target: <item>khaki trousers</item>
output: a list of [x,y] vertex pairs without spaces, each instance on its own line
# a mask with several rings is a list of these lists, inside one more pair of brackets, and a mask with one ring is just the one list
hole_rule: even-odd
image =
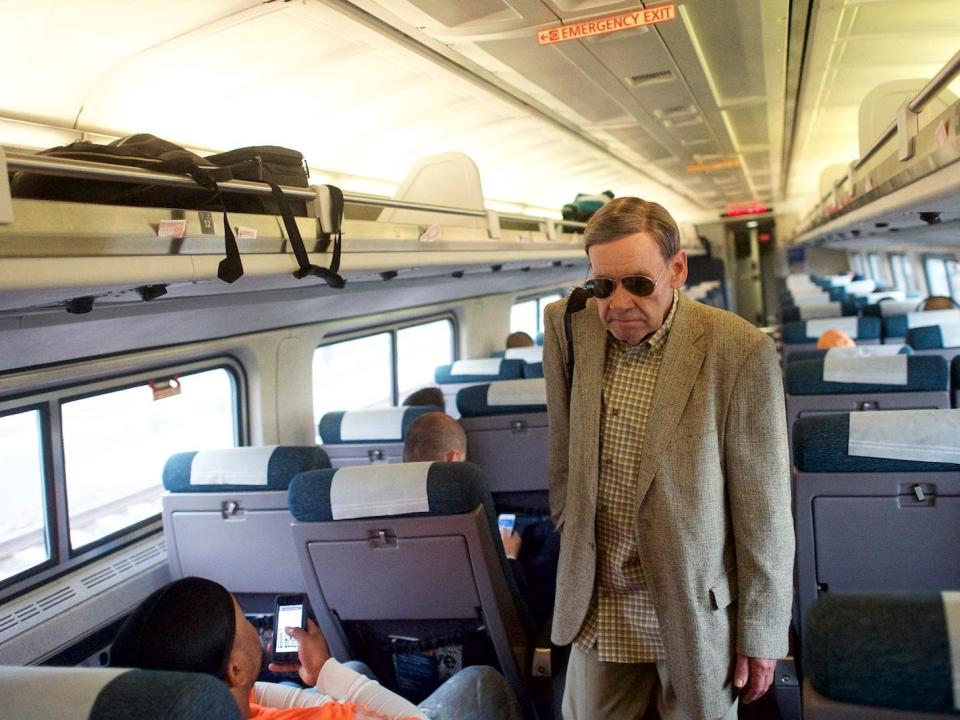
[[[662,720],[689,720],[689,716],[680,709],[665,663],[626,663],[604,662],[597,659],[596,649],[585,651],[573,644],[568,665],[562,707],[562,720],[641,720],[655,696],[658,711]],[[729,710],[719,720],[736,720],[738,703],[735,699]]]

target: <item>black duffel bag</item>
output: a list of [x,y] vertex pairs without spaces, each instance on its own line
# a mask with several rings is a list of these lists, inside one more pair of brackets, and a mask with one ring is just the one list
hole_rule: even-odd
[[[311,274],[320,277],[332,287],[343,287],[345,280],[338,274],[341,248],[340,228],[343,209],[342,194],[337,187],[329,186],[334,227],[329,230],[334,242],[333,255],[329,269],[311,265],[289,201],[279,188],[280,184],[308,187],[307,174],[302,155],[295,151],[272,146],[246,148],[205,158],[151,134],[137,134],[103,145],[81,141],[43,151],[38,155],[141,168],[159,172],[190,176],[197,184],[196,188],[166,186],[122,181],[78,179],[20,171],[12,176],[11,192],[14,197],[91,203],[222,211],[224,215],[225,257],[218,267],[218,277],[230,284],[243,275],[242,263],[234,234],[226,214],[228,210],[239,212],[265,212],[282,215],[287,233],[300,268],[294,273],[299,279]],[[268,183],[273,191],[270,197],[241,194],[222,195],[217,183],[232,179],[241,179]],[[301,200],[297,207],[301,214],[306,214],[305,202]]]

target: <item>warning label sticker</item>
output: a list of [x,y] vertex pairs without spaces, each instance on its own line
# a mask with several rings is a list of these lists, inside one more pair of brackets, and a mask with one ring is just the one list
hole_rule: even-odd
[[609,16],[539,30],[537,34],[538,44],[547,45],[630,29],[676,19],[676,6],[671,3]]

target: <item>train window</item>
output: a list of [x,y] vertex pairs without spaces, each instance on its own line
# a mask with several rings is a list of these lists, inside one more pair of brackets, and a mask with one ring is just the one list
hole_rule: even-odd
[[558,300],[563,296],[559,293],[552,293],[539,297],[514,303],[511,308],[510,325],[510,332],[524,332],[535,338],[543,329],[543,310],[547,304]]
[[913,270],[911,265],[907,258],[904,254],[892,254],[889,256],[891,268],[893,273],[893,281],[896,288],[903,291],[910,291],[916,289],[914,285]]
[[951,296],[951,291],[946,264],[942,257],[932,256],[926,256],[924,259],[924,267],[927,284],[928,295],[933,296]]
[[850,266],[852,271],[857,275],[866,276],[867,272],[866,264],[865,262],[863,253],[855,253],[850,256]]
[[868,259],[872,277],[879,287],[880,284],[888,288],[891,284],[891,277],[884,257],[881,256],[877,253],[873,252],[868,254]]
[[954,300],[960,301],[960,263],[953,259],[945,261],[945,265]]
[[399,329],[397,333],[397,370],[398,398],[401,400],[412,392],[422,387],[434,384],[434,370],[437,366],[452,363],[454,359],[454,325],[448,318]]
[[316,350],[313,357],[313,382],[315,427],[325,412],[339,410],[384,407],[393,405],[393,370],[392,353],[393,343],[392,332],[383,332],[377,334],[325,345]]
[[164,463],[172,453],[191,450],[237,446],[236,425],[236,391],[232,374],[224,367],[171,378],[160,384],[148,383],[61,402],[63,447],[71,549],[76,550],[158,514],[162,491],[161,476]]
[[4,468],[0,476],[0,490],[4,498],[4,511],[0,516],[0,581],[39,565],[50,559],[50,553],[46,529],[45,492],[40,411],[35,409],[0,416],[0,467]]

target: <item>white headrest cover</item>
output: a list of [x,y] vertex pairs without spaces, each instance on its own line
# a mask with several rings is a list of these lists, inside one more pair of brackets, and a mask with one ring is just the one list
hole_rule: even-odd
[[391,408],[369,409],[354,411],[347,411],[342,418],[340,428],[340,437],[342,442],[368,440],[395,440],[399,441],[403,439],[402,432],[403,420],[407,407],[392,407]]
[[833,382],[894,385],[906,385],[908,380],[907,362],[908,356],[904,354],[893,354],[869,357],[832,354],[828,351],[823,364],[823,380]]
[[909,329],[960,322],[960,309],[946,309],[941,310],[914,312],[907,314],[907,326]]
[[532,347],[512,348],[508,348],[505,352],[505,359],[519,359],[529,363],[535,363],[542,362],[543,350],[542,346],[530,346]]
[[917,305],[917,301],[887,301],[879,303],[880,312],[882,317],[907,314],[913,311]]
[[330,499],[332,516],[334,520],[402,514],[428,511],[427,478],[431,462],[353,466],[339,469],[332,478]]
[[502,361],[502,358],[485,358],[481,359],[461,360],[453,363],[450,373],[452,376],[461,375],[485,375],[494,376],[499,375]]
[[930,410],[901,410],[854,412],[850,414],[848,455],[932,462],[960,463],[960,446],[956,443],[960,434],[960,410],[946,409]]
[[489,385],[487,396],[487,406],[538,405],[546,405],[546,387],[544,378],[531,378],[533,379],[511,380],[494,382]]
[[798,306],[799,314],[801,320],[809,320],[823,318],[842,317],[842,304],[839,302],[826,302],[824,303],[812,303],[808,305],[802,305]]
[[837,347],[828,349],[826,353],[825,357],[844,357],[849,358],[886,357],[901,354],[901,352],[906,346],[902,344],[895,344],[891,345],[864,345],[852,347]]
[[955,323],[947,323],[940,325],[940,329],[942,340],[943,348],[953,348],[960,347],[960,322]]
[[841,330],[847,333],[851,339],[857,339],[858,329],[858,318],[854,316],[846,316],[848,317],[818,319],[806,321],[806,337],[815,340],[826,331],[830,329],[836,329]]
[[246,447],[198,451],[191,462],[190,485],[240,485],[259,486],[268,484],[268,467],[270,459],[277,446]]

